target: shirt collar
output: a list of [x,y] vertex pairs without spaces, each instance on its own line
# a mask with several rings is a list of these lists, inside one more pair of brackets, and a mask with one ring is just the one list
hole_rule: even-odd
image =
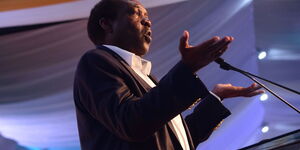
[[152,65],[150,61],[143,59],[139,56],[126,50],[120,48],[116,46],[110,45],[102,45],[110,49],[116,53],[126,61],[131,68],[135,70],[136,69],[142,72],[143,74],[148,75],[150,74]]

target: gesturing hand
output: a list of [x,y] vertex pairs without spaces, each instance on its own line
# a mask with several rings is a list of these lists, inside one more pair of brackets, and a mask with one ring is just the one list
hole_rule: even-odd
[[183,35],[180,40],[179,49],[182,56],[182,62],[188,66],[192,71],[194,73],[219,57],[227,50],[228,46],[228,45],[233,39],[233,37],[227,36],[225,36],[222,40],[221,38],[217,36],[196,46],[190,46],[189,43],[189,33],[188,31],[184,31]]
[[251,86],[247,87],[242,87],[234,86],[230,84],[217,84],[212,91],[212,92],[218,96],[222,99],[226,98],[237,97],[241,96],[246,97],[251,97],[260,94],[264,93],[264,91],[262,90],[258,90],[262,87],[254,83]]

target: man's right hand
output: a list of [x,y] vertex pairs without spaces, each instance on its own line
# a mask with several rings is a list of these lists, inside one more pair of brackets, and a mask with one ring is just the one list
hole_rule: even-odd
[[189,33],[188,31],[184,31],[183,35],[180,40],[179,49],[182,56],[182,62],[188,66],[192,71],[194,73],[195,73],[200,69],[207,65],[211,62],[220,57],[227,49],[229,44],[233,41],[233,37],[227,36],[221,39],[221,38],[217,36],[200,44],[196,46],[190,46],[189,43]]

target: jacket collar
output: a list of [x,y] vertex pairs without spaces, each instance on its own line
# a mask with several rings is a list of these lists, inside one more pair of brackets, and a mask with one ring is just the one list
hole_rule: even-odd
[[116,53],[122,58],[123,58],[128,65],[135,70],[140,70],[143,74],[148,75],[150,74],[151,70],[151,66],[152,66],[151,62],[145,59],[142,59],[140,56],[136,55],[133,53],[123,49],[116,46],[110,45],[102,45],[108,48]]
[[[120,64],[124,67],[133,78],[133,80],[135,80],[137,84],[143,92],[144,93],[148,92],[151,88],[135,71],[131,68],[124,58],[123,58],[115,52],[109,48],[105,46],[101,45],[97,46],[97,49],[103,50],[107,52],[113,56],[114,58],[118,60]],[[140,96],[144,94],[140,93],[141,94]]]

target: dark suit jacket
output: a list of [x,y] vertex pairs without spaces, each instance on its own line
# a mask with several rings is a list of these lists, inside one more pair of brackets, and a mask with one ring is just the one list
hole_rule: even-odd
[[74,85],[74,96],[81,146],[83,150],[182,150],[181,146],[177,138],[172,125],[169,121],[192,105],[198,98],[203,98],[191,115],[187,116],[183,122],[187,135],[191,150],[210,135],[214,128],[231,113],[216,99],[212,96],[198,77],[191,73],[191,71],[181,62],[175,65],[159,82],[156,87],[152,88],[131,69],[124,60],[112,51],[104,47],[101,49],[95,49],[88,52],[81,58],[77,68]]

